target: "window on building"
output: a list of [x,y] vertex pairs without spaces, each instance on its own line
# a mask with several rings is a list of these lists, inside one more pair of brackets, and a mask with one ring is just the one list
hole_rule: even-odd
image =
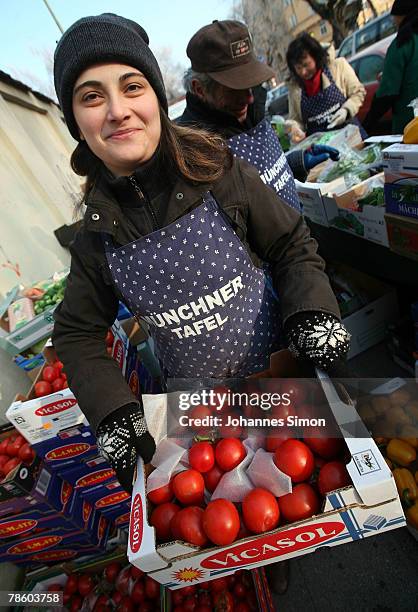
[[320,34],[322,35],[326,35],[328,30],[327,27],[327,22],[322,20],[320,24]]
[[379,32],[378,24],[375,21],[375,23],[365,27],[360,30],[356,35],[356,51],[359,51],[369,46],[378,40]]
[[296,27],[296,26],[298,22],[297,18],[295,14],[292,14],[289,19],[290,27],[292,28]]

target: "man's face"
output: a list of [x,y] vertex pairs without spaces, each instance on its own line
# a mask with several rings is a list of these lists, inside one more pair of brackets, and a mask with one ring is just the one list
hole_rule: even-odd
[[230,114],[236,117],[239,122],[244,122],[247,116],[248,106],[254,102],[254,98],[251,89],[247,89],[237,90],[229,88],[216,82],[210,92],[206,91],[201,85],[199,81],[194,81],[194,91],[196,95],[206,103],[216,109]]

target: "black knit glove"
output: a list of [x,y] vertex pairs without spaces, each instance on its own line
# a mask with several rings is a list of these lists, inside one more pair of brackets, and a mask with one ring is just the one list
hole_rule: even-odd
[[350,335],[340,321],[333,315],[326,313],[314,311],[308,311],[295,314],[286,321],[284,328],[289,350],[298,359],[311,361],[316,366],[326,371],[331,375],[340,376],[344,370],[343,366],[350,346]]
[[130,403],[113,412],[100,423],[96,433],[98,449],[115,471],[121,486],[131,494],[133,487],[132,483],[138,454],[142,457],[145,464],[150,463],[156,447],[154,440],[147,429],[142,407],[134,403]]

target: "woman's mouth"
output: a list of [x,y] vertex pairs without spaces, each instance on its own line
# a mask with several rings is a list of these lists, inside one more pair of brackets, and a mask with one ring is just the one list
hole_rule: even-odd
[[114,132],[107,138],[109,139],[118,140],[122,140],[127,139],[138,131],[138,129],[136,128],[128,128],[130,129],[119,130],[115,132]]

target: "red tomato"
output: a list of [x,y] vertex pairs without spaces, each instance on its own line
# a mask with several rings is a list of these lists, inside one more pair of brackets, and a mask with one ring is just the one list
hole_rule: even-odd
[[142,579],[138,579],[134,584],[130,596],[133,602],[138,604],[142,603],[145,599],[145,585],[143,580]]
[[224,471],[230,471],[239,465],[246,455],[246,451],[244,445],[239,439],[233,438],[224,438],[219,441],[216,447],[215,454],[216,461],[219,467]]
[[2,455],[6,454],[6,449],[8,445],[9,441],[9,437],[6,437],[0,444],[0,455]]
[[208,604],[199,604],[199,602],[196,608],[195,607],[195,612],[213,612],[212,604],[211,602]]
[[[210,594],[207,592],[200,592],[198,596],[198,605],[201,606],[211,606],[212,602]],[[207,588],[202,586],[205,583],[199,583],[199,587],[202,589]]]
[[280,384],[280,391],[283,403],[288,396],[290,400],[289,406],[292,408],[292,414],[298,414],[297,407],[305,401],[308,395],[308,391],[307,384],[303,382],[292,379],[282,380]]
[[202,474],[196,470],[191,469],[178,473],[173,480],[173,491],[175,496],[179,502],[185,505],[198,505],[203,502],[204,492],[204,480]]
[[135,580],[143,576],[144,574],[144,572],[140,569],[132,565],[131,565],[130,569],[130,573],[131,577]]
[[53,363],[53,367],[59,372],[59,375],[61,375],[61,373],[64,367],[64,364],[59,360],[58,360]]
[[120,563],[116,562],[111,562],[104,568],[103,572],[103,576],[105,580],[111,584],[113,584],[118,576],[121,569],[121,567]]
[[42,376],[43,380],[49,383],[52,383],[59,375],[59,373],[55,367],[51,365],[46,365],[48,366],[45,366],[42,372]]
[[234,594],[238,599],[242,599],[246,596],[247,590],[244,584],[240,581],[234,585],[234,589],[233,590]]
[[33,461],[35,457],[35,453],[33,449],[31,447],[29,443],[24,443],[20,448],[18,454],[18,458],[22,461],[29,464]]
[[188,586],[186,586],[177,590],[176,592],[180,593],[184,599],[187,596],[191,595],[196,593],[196,586],[192,585]]
[[212,469],[207,472],[203,474],[205,486],[207,490],[211,493],[215,490],[224,472],[215,464]]
[[66,593],[72,594],[78,591],[78,579],[77,575],[73,574],[70,574],[67,579],[64,589],[65,594]]
[[240,540],[249,536],[252,535],[251,533],[245,525],[241,518],[240,523],[240,528],[236,539],[239,540]]
[[177,512],[172,518],[170,522],[170,528],[173,540],[180,540],[182,539],[182,535],[180,529],[180,518],[182,517],[179,517],[180,512]]
[[106,612],[110,609],[108,603],[109,605],[109,599],[107,595],[103,594],[101,594],[97,599],[94,606],[93,611],[96,612]]
[[179,605],[181,604],[184,598],[183,594],[180,591],[182,590],[177,590],[173,591],[169,591],[171,592],[171,599],[172,603],[174,606]]
[[83,601],[82,597],[79,595],[74,595],[71,600],[70,608],[70,612],[77,612],[81,609]]
[[53,392],[57,392],[63,389],[66,381],[61,376],[52,381],[51,386]]
[[202,473],[206,473],[213,468],[215,462],[215,458],[212,443],[201,441],[203,442],[198,442],[192,445],[188,452],[189,463],[192,468]]
[[291,439],[283,443],[280,447],[275,450],[274,461],[277,467],[291,478],[293,482],[301,482],[310,478],[314,469],[314,460],[313,455],[309,447],[299,440]]
[[237,537],[240,527],[240,520],[238,512],[234,504],[226,499],[217,499],[209,503],[204,511],[203,518],[203,529],[210,540],[215,544],[220,546],[232,543]]
[[321,433],[320,428],[315,428],[311,427],[306,430],[306,437],[304,437],[304,441],[310,448],[314,452],[324,459],[332,459],[338,456],[343,451],[343,442],[342,438],[337,436],[333,437],[323,437],[325,436],[314,437],[317,430],[320,435]]
[[351,485],[351,480],[345,465],[341,462],[337,461],[332,461],[325,464],[320,470],[318,478],[318,488],[323,497],[327,493],[343,487]]
[[179,530],[181,535],[181,539],[185,541],[200,547],[204,546],[209,542],[203,527],[203,518],[204,512],[202,508],[195,506],[190,506],[181,510],[180,510],[178,519],[179,523]]
[[213,599],[213,603],[215,607],[216,612],[232,612],[234,608],[234,603],[233,598],[231,593],[227,591],[217,592]]
[[150,576],[146,576],[145,581],[145,591],[147,598],[151,599],[155,599],[159,598],[160,594],[160,584],[152,578]]
[[174,495],[173,493],[171,481],[168,484],[149,492],[147,495],[150,502],[157,505],[171,501]]
[[209,586],[210,590],[212,593],[216,593],[222,591],[227,590],[228,586],[228,583],[226,579],[227,578],[221,578],[215,579],[209,582]]
[[156,507],[153,511],[150,518],[150,523],[156,530],[157,541],[165,541],[169,540],[171,536],[170,523],[173,517],[180,509],[178,505],[170,502],[166,502]]
[[18,466],[21,462],[19,458],[13,457],[8,460],[3,466],[2,470],[5,475],[6,476]]
[[234,608],[234,612],[251,612],[252,609],[248,603],[246,602],[241,601],[236,604]]
[[232,412],[230,413],[221,414],[222,424],[217,428],[218,434],[220,438],[243,438],[245,430],[242,426],[238,424],[234,425],[230,424],[226,425],[229,421],[230,418],[239,418],[239,413]]
[[58,583],[54,583],[49,585],[48,586],[47,591],[50,592],[58,592],[63,591],[64,586]]
[[262,488],[255,488],[247,494],[243,501],[242,505],[243,519],[246,526],[252,533],[262,533],[273,530],[278,524],[280,515],[279,508],[276,498],[268,491]]
[[123,596],[127,595],[129,591],[130,571],[130,567],[124,567],[119,573],[116,579],[115,585],[116,589],[120,591]]
[[9,442],[6,448],[6,454],[10,456],[11,457],[17,457],[19,453],[20,448],[25,444],[26,444],[26,441],[24,437],[20,435],[19,435],[13,440],[9,439]]
[[45,381],[39,381],[35,383],[34,390],[36,397],[42,397],[48,395],[52,393],[52,388],[50,383]]
[[149,600],[145,600],[139,607],[137,611],[138,612],[156,612],[156,610],[160,611],[160,607],[155,607],[153,603]]
[[214,395],[214,402],[210,406],[211,410],[218,415],[230,411],[230,407],[228,399],[228,392],[230,391],[228,387],[219,385],[213,389]]
[[313,516],[319,509],[319,500],[317,495],[311,485],[306,483],[302,483],[293,487],[292,493],[279,497],[279,507],[282,518],[291,523],[300,520]]
[[184,610],[184,612],[194,612],[196,608],[197,604],[197,599],[193,596],[189,596],[184,599],[182,603],[182,610]]
[[118,606],[118,612],[133,612],[134,610],[134,606],[129,596],[123,596]]
[[119,606],[118,605],[123,597],[119,590],[116,590],[112,593],[111,598],[115,606]]
[[287,440],[293,438],[293,435],[290,430],[286,427],[281,427],[278,433],[271,434],[266,437],[265,449],[269,452],[275,452],[276,449]]
[[79,577],[78,582],[78,591],[80,595],[84,597],[88,595],[93,589],[95,585],[94,581],[91,575],[85,574],[83,574]]
[[[190,418],[194,420],[201,419],[212,416],[212,412],[208,406],[198,405],[191,410],[190,414]],[[202,425],[196,424],[192,421],[191,429],[198,433],[205,433],[208,429],[208,425]]]

